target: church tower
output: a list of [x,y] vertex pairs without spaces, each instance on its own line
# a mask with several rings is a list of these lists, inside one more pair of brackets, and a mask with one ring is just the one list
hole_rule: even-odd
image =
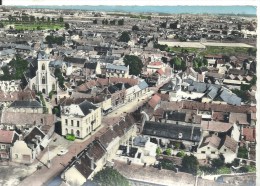
[[42,94],[47,94],[51,92],[53,89],[55,92],[56,88],[56,80],[54,76],[52,75],[51,74],[49,67],[50,60],[49,57],[50,56],[45,53],[46,52],[40,51],[38,55],[38,69],[36,73],[36,84],[38,91],[44,93]]

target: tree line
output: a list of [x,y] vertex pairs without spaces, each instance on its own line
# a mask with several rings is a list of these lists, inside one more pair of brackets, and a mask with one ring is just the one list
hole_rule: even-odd
[[[107,24],[112,25],[116,25],[116,20],[114,19],[115,20],[111,20],[103,19],[102,22],[103,25],[109,25]],[[121,19],[117,21],[117,25],[120,26],[124,25],[124,19]],[[98,22],[98,21],[96,18],[94,21],[93,19],[93,24],[97,24]]]
[[54,23],[63,23],[64,21],[63,17],[60,17],[56,19],[54,18],[47,17],[41,16],[43,17],[27,16],[29,15],[15,16],[9,15],[8,17],[8,21],[11,22],[29,22],[33,23],[37,22]]

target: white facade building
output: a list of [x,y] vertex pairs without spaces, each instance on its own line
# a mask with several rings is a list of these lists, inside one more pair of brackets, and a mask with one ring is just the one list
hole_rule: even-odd
[[30,89],[35,90],[38,92],[43,92],[41,93],[47,94],[51,92],[53,90],[57,90],[56,84],[57,85],[55,77],[54,77],[50,71],[49,65],[50,61],[49,56],[44,53],[45,52],[40,52],[38,55],[38,68],[36,72],[36,76],[31,79],[29,79],[29,83]]

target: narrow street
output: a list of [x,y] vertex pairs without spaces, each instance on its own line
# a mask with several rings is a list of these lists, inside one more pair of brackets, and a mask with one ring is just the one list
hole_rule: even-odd
[[[89,137],[83,140],[77,140],[68,147],[68,151],[65,155],[61,156],[53,156],[53,153],[52,155],[53,159],[51,159],[51,166],[52,167],[48,168],[44,166],[39,170],[36,171],[31,175],[23,180],[19,185],[20,186],[39,186],[43,185],[48,182],[49,183],[53,180],[57,181],[57,177],[68,164],[72,158],[82,150],[89,144],[97,137],[101,135],[107,128],[108,125],[111,124],[114,119],[125,115],[134,111],[140,106],[144,104],[154,92],[153,91],[149,91],[143,96],[138,99],[136,99],[131,102],[126,104],[114,111],[103,117],[102,123],[101,127],[97,130]],[[47,162],[46,154],[42,161],[44,161],[43,164]]]

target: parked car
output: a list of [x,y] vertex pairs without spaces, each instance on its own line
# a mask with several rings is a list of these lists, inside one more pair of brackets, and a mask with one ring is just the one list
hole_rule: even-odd
[[67,149],[63,149],[56,155],[60,156],[64,155],[69,151]]

